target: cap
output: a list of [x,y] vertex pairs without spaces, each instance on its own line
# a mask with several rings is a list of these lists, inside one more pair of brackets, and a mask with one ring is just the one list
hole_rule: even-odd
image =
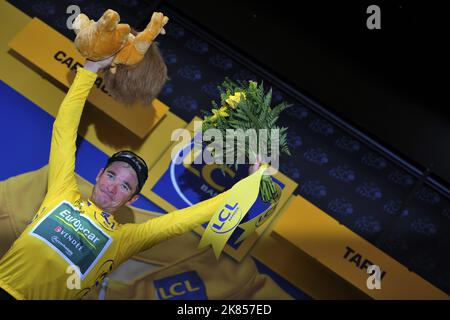
[[133,152],[128,150],[122,150],[112,155],[107,161],[106,168],[113,162],[118,161],[122,161],[130,164],[136,173],[138,181],[138,187],[135,193],[136,195],[140,192],[148,177],[148,168],[146,162],[140,157]]

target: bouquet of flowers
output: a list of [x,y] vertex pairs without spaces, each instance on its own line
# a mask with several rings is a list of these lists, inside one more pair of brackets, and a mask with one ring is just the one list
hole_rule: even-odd
[[[271,106],[272,94],[272,87],[265,93],[263,83],[259,84],[253,81],[243,82],[236,82],[226,79],[218,88],[220,92],[220,106],[213,100],[211,111],[202,111],[205,115],[202,126],[203,135],[210,129],[219,130],[225,138],[230,130],[234,132],[240,129],[244,132],[252,132],[255,139],[247,139],[248,135],[241,139],[227,139],[221,143],[225,152],[217,152],[217,148],[213,148],[211,153],[217,163],[222,164],[222,171],[226,166],[238,168],[238,164],[243,163],[238,157],[244,155],[246,163],[252,163],[263,154],[263,163],[275,156],[279,156],[279,151],[286,154],[290,155],[287,143],[287,127],[280,128],[277,124],[280,113],[285,109],[291,106],[284,101],[273,107]],[[260,186],[260,193],[264,202],[272,202],[277,201],[281,193],[279,187],[269,175],[263,175]],[[274,143],[278,145],[277,155],[272,154],[272,148],[266,148]],[[229,158],[233,161],[223,161]],[[261,146],[265,149],[261,153]]]

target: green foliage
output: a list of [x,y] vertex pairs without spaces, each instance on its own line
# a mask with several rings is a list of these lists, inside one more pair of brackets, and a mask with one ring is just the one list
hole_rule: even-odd
[[[255,149],[250,142],[247,135],[244,141],[235,138],[232,142],[226,141],[227,129],[241,129],[245,132],[250,129],[254,129],[256,133],[256,137],[257,141],[256,146],[260,146],[260,139],[264,139],[264,142],[267,147],[267,156],[271,158],[271,148],[272,140],[271,129],[279,129],[279,135],[273,136],[279,143],[280,152],[291,156],[287,142],[287,127],[277,127],[277,121],[282,111],[291,106],[285,102],[281,103],[271,108],[272,94],[272,87],[265,94],[263,83],[259,84],[253,81],[245,82],[234,82],[227,78],[219,87],[220,95],[220,106],[213,100],[211,111],[202,111],[205,116],[202,127],[203,134],[206,130],[212,129],[216,129],[221,132],[224,139],[223,144],[226,152],[220,152],[213,155],[218,163],[224,163],[224,166],[233,166],[237,170],[238,164],[237,165],[238,150],[244,151],[246,163],[249,163],[249,159],[254,159],[258,153],[263,153]],[[263,176],[260,189],[262,197],[264,201],[271,201],[277,198],[277,192],[273,182],[270,176]],[[231,165],[226,160],[227,153],[230,156],[234,149],[234,157]],[[260,129],[266,129],[268,133],[267,136],[260,135]],[[227,148],[227,143],[230,148]]]

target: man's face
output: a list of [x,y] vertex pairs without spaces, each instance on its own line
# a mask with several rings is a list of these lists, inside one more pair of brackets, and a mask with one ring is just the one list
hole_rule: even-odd
[[115,161],[109,165],[105,170],[101,169],[96,179],[96,184],[94,187],[92,194],[91,199],[98,207],[107,212],[111,213],[117,210],[122,206],[131,204],[138,199],[139,195],[132,196],[137,189],[138,181],[135,170],[127,163],[120,161]]

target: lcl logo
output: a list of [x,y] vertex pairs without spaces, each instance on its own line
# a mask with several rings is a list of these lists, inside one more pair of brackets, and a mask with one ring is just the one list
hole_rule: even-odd
[[[221,185],[213,179],[213,172],[217,170],[222,170],[220,165],[216,164],[204,165],[200,168],[196,168],[191,164],[183,163],[184,167],[189,171],[198,177],[203,179],[207,184],[211,188],[202,187],[202,191],[208,193],[212,196],[216,195],[216,192],[222,192],[225,190],[225,186]],[[227,167],[224,168],[224,173],[232,179],[236,176],[236,172]]]
[[217,233],[223,234],[228,232],[231,230],[240,222],[240,217],[238,217],[239,219],[235,219],[236,223],[232,226],[228,227],[227,229],[223,229],[224,225],[225,224],[227,220],[232,220],[237,212],[239,212],[239,209],[237,201],[232,207],[230,204],[226,204],[219,214],[218,219],[221,222],[218,224],[214,223],[212,226],[212,230]]
[[192,300],[207,299],[205,287],[203,282],[195,271],[189,271],[191,272],[186,272],[169,277],[153,281],[156,289],[158,298],[162,300]]

